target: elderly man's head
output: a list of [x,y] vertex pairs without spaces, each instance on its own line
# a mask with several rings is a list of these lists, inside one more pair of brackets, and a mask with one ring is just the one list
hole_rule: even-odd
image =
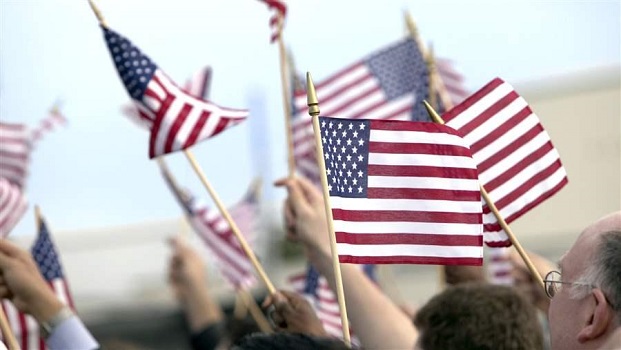
[[569,251],[562,258],[559,263],[561,284],[556,284],[557,289],[552,299],[549,310],[549,315],[552,349],[598,349],[613,332],[621,326],[621,212],[616,212],[601,219],[583,231]]

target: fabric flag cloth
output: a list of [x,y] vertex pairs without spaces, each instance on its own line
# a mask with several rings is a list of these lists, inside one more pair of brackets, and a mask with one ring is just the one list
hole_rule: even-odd
[[500,285],[514,285],[514,279],[512,274],[513,270],[510,254],[510,248],[502,247],[496,248],[489,248],[489,257],[487,260],[487,269],[490,283]]
[[[236,289],[246,289],[256,285],[256,279],[253,273],[254,268],[226,221],[217,210],[209,209],[205,203],[197,199],[187,191],[179,189],[173,182],[168,172],[163,169],[162,174],[171,191],[181,206],[194,230],[202,239],[214,256],[216,263],[224,278]],[[231,216],[250,245],[255,239],[254,232],[258,223],[258,196],[256,188],[252,188],[241,201],[229,210]]]
[[[464,138],[471,149],[478,168],[480,181],[497,207],[505,221],[509,224],[557,192],[568,183],[566,172],[548,134],[525,100],[507,83],[500,79],[496,78],[453,109],[442,115],[447,125],[458,131]],[[510,246],[511,242],[500,226],[496,218],[484,202],[484,228],[486,244],[491,247]]]
[[218,106],[208,101],[190,95],[175,85],[154,63],[126,38],[111,30],[102,26],[106,42],[120,77],[138,109],[142,121],[148,125],[151,132],[150,138],[149,155],[152,158],[188,148],[201,141],[218,134],[224,130],[245,120],[248,114],[247,110],[232,109]]
[[340,263],[376,264],[401,263],[453,265],[481,265],[483,257],[482,239],[482,209],[477,170],[467,143],[451,128],[433,123],[399,121],[353,120],[319,117],[333,221]]
[[273,43],[279,39],[280,35],[281,28],[280,23],[280,17],[284,21],[286,17],[287,9],[286,4],[279,0],[261,0],[267,5],[269,9],[274,11],[271,17],[269,22],[272,32],[270,42]]
[[[426,63],[414,39],[406,38],[373,53],[359,61],[348,66],[315,85],[322,115],[330,115],[341,118],[360,118],[382,120],[427,120],[428,115],[422,103],[429,93],[429,76]],[[294,95],[294,101],[296,114],[292,123],[294,154],[297,170],[312,180],[318,179],[319,173],[315,157],[315,149],[311,118],[308,114],[308,110],[305,90],[298,90]]]
[[[337,297],[330,287],[325,277],[321,275],[312,265],[308,265],[306,271],[290,276],[288,281],[294,291],[306,297],[306,298],[314,309],[324,328],[331,337],[343,338],[342,324],[340,317],[340,309],[338,303]],[[376,272],[376,265],[361,265],[365,273],[373,282],[377,283]],[[352,336],[352,343],[359,344],[359,342],[351,330],[349,331]]]
[[[190,95],[200,99],[208,99],[210,91],[211,82],[213,73],[211,66],[205,66],[204,68],[197,72],[188,79],[186,81],[183,90]],[[137,124],[137,125],[146,129],[150,129],[151,125],[148,121],[149,119],[149,115],[141,110],[135,103],[130,103],[122,106],[121,110],[124,115]]]
[[0,239],[6,237],[23,216],[27,209],[28,203],[20,188],[16,185],[3,178],[0,178]]
[[[67,280],[62,268],[59,255],[54,244],[44,221],[42,220],[39,228],[39,232],[35,242],[31,249],[31,253],[41,273],[49,285],[63,304],[75,309],[73,300]],[[37,350],[46,349],[46,345],[41,335],[37,322],[33,317],[19,312],[9,300],[2,300],[2,306],[12,329],[17,340],[20,344],[22,350],[32,349]]]
[[15,124],[0,122],[0,178],[3,178],[23,189],[27,177],[31,150],[32,150],[32,143],[31,132],[28,127],[22,124]]
[[49,113],[48,116],[41,120],[37,128],[32,131],[32,141],[36,142],[42,139],[44,135],[53,130],[59,127],[67,124],[67,119],[63,115],[57,108],[53,108]]

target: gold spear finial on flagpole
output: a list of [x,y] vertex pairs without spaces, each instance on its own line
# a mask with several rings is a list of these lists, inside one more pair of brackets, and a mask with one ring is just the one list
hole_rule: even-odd
[[104,18],[99,9],[96,5],[93,0],[89,0],[89,4],[92,10],[99,22],[101,26],[106,27],[107,27],[107,25]]
[[424,99],[423,103],[428,113],[432,119],[435,123],[443,125],[445,124],[441,117],[438,114],[429,103],[425,100]]
[[319,116],[320,112],[318,100],[315,89],[310,72],[306,72],[307,88],[307,104],[309,108],[309,114],[313,117]]

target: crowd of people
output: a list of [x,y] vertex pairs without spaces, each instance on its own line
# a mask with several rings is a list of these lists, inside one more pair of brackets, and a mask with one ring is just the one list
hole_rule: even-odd
[[[556,266],[543,258],[530,254],[535,266],[544,279],[545,291],[539,286],[518,257],[512,259],[514,270],[514,286],[490,285],[479,267],[447,266],[446,271],[447,287],[415,312],[407,312],[393,301],[355,265],[342,264],[341,269],[349,321],[363,349],[412,349],[425,350],[448,349],[621,349],[621,211],[609,214],[586,227]],[[304,296],[285,290],[279,290],[265,299],[263,306],[273,329],[267,332],[245,319],[228,318],[210,291],[202,257],[183,240],[176,238],[170,241],[172,253],[169,269],[170,285],[184,312],[190,334],[189,343],[193,349],[349,349],[343,341],[329,336],[311,305]],[[10,299],[19,310],[33,316],[44,330],[46,344],[50,350],[92,349],[107,348],[98,343],[78,317],[58,300],[41,275],[30,254],[6,240],[0,240],[0,297]],[[335,281],[322,194],[305,178],[286,178],[275,184],[287,189],[288,195],[284,204],[284,218],[287,238],[302,245],[308,260],[328,281],[334,291]]]

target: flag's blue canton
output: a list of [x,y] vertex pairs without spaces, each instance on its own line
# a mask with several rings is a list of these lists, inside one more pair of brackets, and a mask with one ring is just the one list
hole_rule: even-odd
[[378,79],[381,87],[389,101],[403,96],[407,94],[415,94],[415,99],[411,116],[412,120],[419,120],[428,121],[429,117],[422,103],[423,99],[427,99],[429,88],[429,77],[428,68],[421,52],[413,39],[406,39],[369,57],[366,62],[373,75]]
[[308,265],[304,286],[303,293],[309,295],[318,296],[318,287],[320,274],[312,265]]
[[365,198],[367,194],[368,161],[370,129],[370,120],[349,120],[321,117],[320,122],[321,135],[329,190],[331,196],[358,198]]
[[130,96],[136,100],[141,101],[147,86],[157,68],[154,63],[126,38],[107,28],[103,28],[105,39],[119,74]]
[[52,241],[51,240],[46,226],[44,222],[42,222],[37,239],[32,248],[31,252],[34,259],[38,266],[41,273],[47,281],[59,278],[63,278],[62,270],[58,256]]

